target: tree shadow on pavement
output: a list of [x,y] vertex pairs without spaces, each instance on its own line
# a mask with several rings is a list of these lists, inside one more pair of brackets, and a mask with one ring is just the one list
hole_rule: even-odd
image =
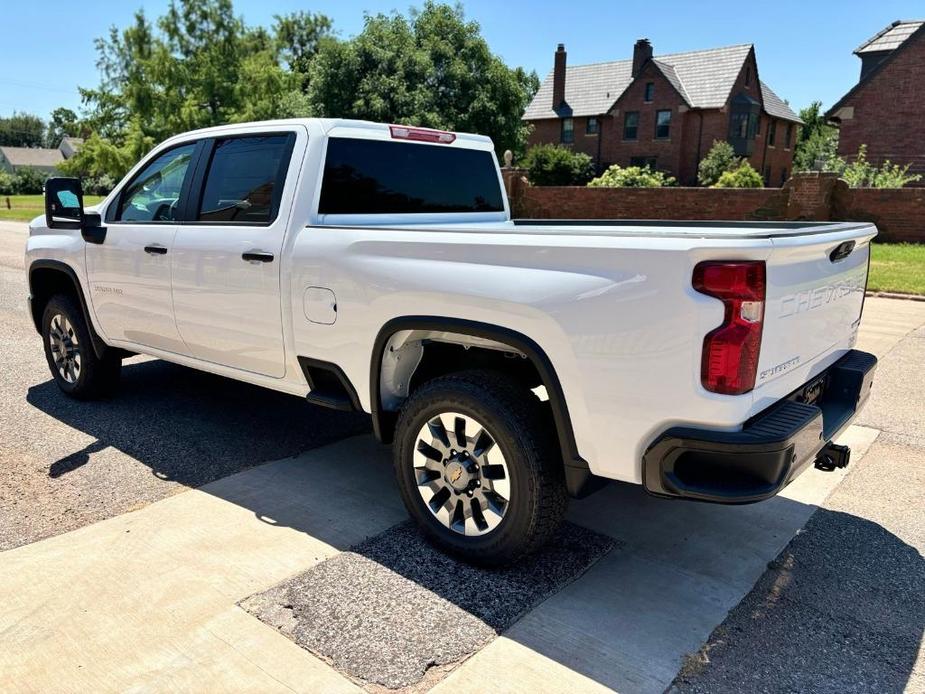
[[60,477],[85,464],[90,453],[112,446],[148,466],[157,477],[195,487],[267,461],[292,456],[308,449],[369,430],[369,418],[361,414],[339,412],[310,405],[300,398],[158,360],[123,364],[121,389],[109,400],[77,402],[64,396],[52,380],[28,388],[27,401],[33,406],[64,423],[97,439],[93,444],[50,465],[49,476]]
[[676,692],[746,691],[757,688],[767,692],[867,692],[898,693],[925,685],[925,670],[915,671],[925,627],[925,559],[917,550],[877,523],[846,513],[820,508],[759,580],[752,592],[737,606],[711,636],[700,656],[691,660],[675,682]]

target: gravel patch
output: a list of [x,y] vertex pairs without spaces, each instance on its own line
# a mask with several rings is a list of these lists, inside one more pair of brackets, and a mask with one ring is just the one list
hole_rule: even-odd
[[565,524],[556,539],[536,555],[508,569],[482,569],[459,562],[429,544],[411,521],[398,525],[265,592],[242,601],[242,607],[359,682],[394,689],[414,687],[434,668],[445,674],[519,619],[523,614],[574,580],[616,545],[613,539],[572,524]]

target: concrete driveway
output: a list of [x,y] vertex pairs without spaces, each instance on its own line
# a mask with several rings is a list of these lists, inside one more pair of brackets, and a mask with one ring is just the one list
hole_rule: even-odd
[[[341,581],[336,560],[385,535],[406,518],[393,485],[388,451],[361,434],[290,457],[302,443],[290,440],[274,462],[258,465],[266,449],[235,457],[230,468],[209,457],[213,482],[181,473],[163,487],[144,480],[144,493],[132,500],[131,484],[181,458],[183,449],[152,449],[168,428],[180,427],[188,447],[203,433],[218,441],[242,428],[272,425],[273,412],[251,412],[247,422],[231,411],[253,394],[231,392],[231,404],[210,400],[211,382],[182,391],[182,381],[199,376],[152,361],[137,364],[139,383],[156,392],[149,401],[126,394],[131,417],[125,418],[118,400],[89,420],[65,407],[47,388],[49,377],[30,366],[3,370],[2,401],[18,413],[2,422],[4,431],[17,418],[15,444],[4,433],[1,469],[20,469],[0,485],[0,523],[26,529],[23,507],[44,503],[71,474],[88,475],[77,488],[98,515],[79,512],[75,530],[33,542],[18,529],[19,545],[0,554],[0,691],[383,691],[319,652],[309,652],[238,604],[300,573],[326,570],[331,581]],[[741,508],[653,500],[633,486],[615,484],[571,507],[570,522],[613,539],[610,550],[495,637],[437,668],[406,690],[535,692],[584,691],[776,691],[925,690],[922,652],[925,532],[922,371],[925,355],[925,303],[868,299],[860,346],[881,356],[880,377],[864,418],[844,435],[855,454],[849,474],[808,471],[775,500]],[[393,563],[381,559],[370,582],[346,583],[342,593],[383,590],[377,609],[361,616],[370,629],[389,619],[421,620],[385,588]],[[0,271],[4,325],[12,324],[19,364],[31,364],[11,290],[22,291],[10,272],[0,229]],[[451,579],[434,588],[433,610],[451,612],[456,589]],[[61,464],[58,446],[89,448],[79,465]],[[328,628],[346,633],[357,628],[334,616]],[[69,509],[52,501],[53,517],[67,524]],[[401,641],[381,644],[383,657],[402,651]],[[197,403],[204,407],[208,430],[196,429]],[[9,512],[9,499],[27,498],[19,512]],[[172,405],[168,393],[179,387],[184,396]],[[123,478],[110,476],[121,465],[132,471]],[[60,442],[46,447],[45,428]],[[308,408],[285,417],[314,416]],[[305,419],[304,428],[330,426]]]

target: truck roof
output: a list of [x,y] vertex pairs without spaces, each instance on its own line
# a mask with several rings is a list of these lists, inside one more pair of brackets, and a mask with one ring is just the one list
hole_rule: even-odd
[[[225,134],[231,132],[247,130],[262,126],[301,125],[307,128],[313,124],[320,126],[326,135],[345,137],[353,137],[379,139],[388,139],[392,137],[389,124],[363,120],[338,118],[292,118],[284,119],[232,123],[179,133],[171,137],[168,141],[193,135],[200,136],[207,136]],[[454,144],[464,147],[484,149],[493,149],[493,144],[489,137],[477,134],[452,131],[456,138]],[[421,127],[411,124],[391,124],[414,128]]]

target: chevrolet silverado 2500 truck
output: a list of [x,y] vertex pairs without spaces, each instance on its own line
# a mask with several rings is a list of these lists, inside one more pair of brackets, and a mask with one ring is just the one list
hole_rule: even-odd
[[556,529],[570,496],[582,496],[606,478],[641,484],[654,495],[727,503],[753,502],[773,496],[805,468],[846,465],[848,451],[831,443],[868,397],[877,359],[853,348],[862,314],[873,225],[851,223],[800,223],[512,221],[491,140],[481,136],[344,120],[309,119],[223,126],[175,136],[157,147],[93,210],[84,210],[79,180],[53,178],[46,185],[46,215],[31,222],[26,257],[31,312],[56,383],[70,397],[88,398],[111,393],[126,354],[141,353],[306,398],[316,405],[371,413],[376,437],[394,444],[394,469],[406,509],[438,543],[470,560],[488,564],[507,563],[534,549]]

